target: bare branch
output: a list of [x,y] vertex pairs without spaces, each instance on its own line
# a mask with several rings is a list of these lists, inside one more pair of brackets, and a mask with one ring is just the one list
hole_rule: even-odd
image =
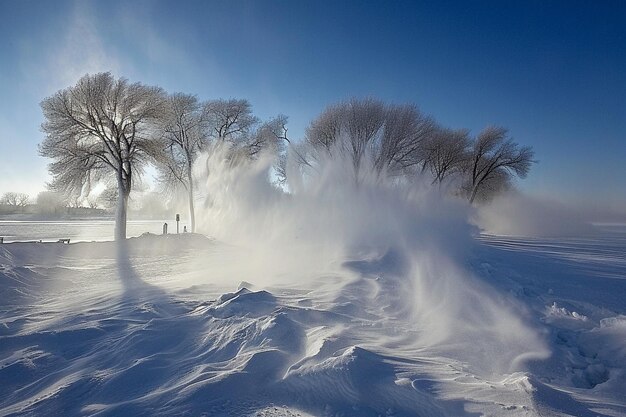
[[120,198],[118,204],[117,239],[125,236],[126,205],[133,181],[133,171],[140,173],[143,165],[157,154],[153,126],[163,112],[164,94],[162,88],[146,86],[139,83],[129,84],[125,78],[115,79],[109,72],[83,76],[75,86],[60,91],[42,101],[41,105],[45,120],[41,128],[46,136],[39,147],[40,155],[53,159],[49,167],[53,180],[49,188],[69,196],[80,196],[90,191],[92,181],[117,181]]

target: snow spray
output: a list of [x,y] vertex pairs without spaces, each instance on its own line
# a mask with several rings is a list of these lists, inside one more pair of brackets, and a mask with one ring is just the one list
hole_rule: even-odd
[[340,152],[330,153],[306,167],[288,162],[286,187],[276,186],[272,172],[273,158],[267,154],[249,163],[232,165],[223,150],[218,149],[199,158],[195,171],[204,184],[204,205],[198,214],[198,230],[237,248],[230,259],[222,259],[219,266],[207,266],[206,278],[251,282],[264,289],[283,285],[305,289],[314,288],[322,278],[332,276],[335,287],[323,293],[328,306],[346,299],[346,292],[373,283],[376,289],[357,298],[354,308],[380,312],[390,319],[403,321],[415,330],[410,339],[402,341],[405,350],[434,352],[462,362],[478,374],[495,375],[520,370],[526,360],[544,358],[548,353],[540,335],[523,320],[523,312],[473,273],[467,265],[474,243],[475,228],[469,221],[472,211],[468,204],[431,185],[431,179],[416,176],[414,181],[389,177],[375,170],[365,157],[356,173],[352,162]]

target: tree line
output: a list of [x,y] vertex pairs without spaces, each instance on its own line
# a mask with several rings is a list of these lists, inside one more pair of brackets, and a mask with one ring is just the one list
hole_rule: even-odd
[[[85,196],[77,195],[66,195],[62,193],[53,191],[41,191],[33,197],[25,193],[13,192],[6,192],[0,195],[0,214],[15,214],[19,213],[32,214],[57,215],[88,214],[96,216],[108,215],[117,205],[117,190],[113,188],[107,188],[96,195]],[[163,196],[161,192],[145,192],[141,189],[141,196],[133,199],[133,204],[129,207],[137,215],[145,217],[159,216],[158,218],[172,214],[163,203]]]
[[[42,191],[34,197],[24,193],[10,192],[3,193],[0,197],[0,215],[11,215],[16,214],[34,216],[43,216],[53,218],[69,216],[102,216],[106,214],[106,210],[99,208],[99,204],[95,204],[95,199],[91,198],[87,201],[77,198],[71,200],[62,194],[50,191]],[[20,195],[20,200],[16,200],[11,196]]]
[[24,207],[29,204],[30,197],[27,193],[11,192],[5,192],[0,198],[0,204],[16,207]]
[[491,126],[473,138],[467,130],[453,130],[442,127],[432,118],[424,115],[413,105],[386,104],[376,99],[354,99],[327,107],[308,127],[302,141],[292,142],[287,135],[287,116],[280,115],[264,121],[253,115],[251,103],[243,99],[220,99],[201,101],[194,95],[179,93],[169,94],[160,88],[113,77],[109,72],[83,76],[75,85],[59,91],[42,101],[44,138],[39,147],[40,154],[53,160],[48,167],[52,175],[50,190],[72,196],[89,196],[94,185],[101,182],[109,184],[107,192],[116,202],[116,239],[125,239],[129,195],[148,163],[157,168],[163,189],[174,193],[184,191],[188,201],[191,231],[195,230],[194,194],[196,189],[192,169],[200,153],[226,148],[230,164],[240,164],[254,159],[264,152],[272,152],[276,157],[275,176],[283,182],[287,175],[286,163],[288,151],[300,168],[315,168],[324,157],[348,156],[357,179],[362,169],[374,170],[375,174],[408,178],[430,173],[434,184],[451,183],[456,194],[472,202],[487,199],[509,185],[513,176],[525,177],[534,161],[531,147],[521,147],[508,136],[506,129]]

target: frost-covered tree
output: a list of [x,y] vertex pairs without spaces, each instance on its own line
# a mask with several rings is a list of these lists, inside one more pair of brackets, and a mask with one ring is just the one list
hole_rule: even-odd
[[396,175],[408,173],[425,163],[424,144],[429,142],[431,138],[437,134],[438,130],[436,122],[431,118],[421,113],[416,106],[409,104],[403,105],[389,105],[387,109],[383,135],[378,158],[375,165],[379,171],[385,170],[389,173]]
[[240,157],[247,159],[255,159],[263,152],[268,152],[276,157],[276,162],[274,166],[275,173],[280,183],[284,182],[286,178],[286,151],[291,142],[287,134],[287,127],[288,117],[284,115],[280,114],[279,115],[255,126],[237,152]]
[[182,187],[187,195],[190,218],[190,224],[191,232],[195,232],[194,183],[192,172],[193,165],[199,152],[206,146],[208,140],[209,128],[207,113],[195,96],[177,93],[169,96],[161,127],[162,131],[162,138],[164,142],[163,152],[159,160],[158,166],[160,173],[160,180],[170,192],[175,192]]
[[286,144],[291,142],[287,136],[287,116],[281,114],[269,120],[258,125],[249,133],[248,137],[243,143],[243,148],[248,157],[255,158],[264,150],[270,149],[277,153],[282,152]]
[[41,155],[54,160],[49,166],[53,179],[50,189],[68,194],[83,194],[88,195],[93,181],[107,180],[116,182],[118,193],[115,230],[115,240],[125,240],[128,200],[133,182],[146,162],[160,151],[159,142],[155,140],[155,121],[163,114],[164,93],[161,88],[135,83],[130,83],[124,78],[115,79],[109,72],[83,76],[76,85],[60,91],[42,101],[41,105],[45,120],[41,127],[46,136],[39,148]]
[[466,163],[469,156],[469,148],[470,144],[469,133],[467,130],[453,130],[440,128],[430,139],[423,144],[424,165],[424,169],[429,169],[433,177],[433,184],[437,183],[441,184],[445,179],[458,174],[462,172],[463,168]]
[[24,193],[12,192],[5,192],[0,200],[3,204],[18,207],[23,207],[27,205],[29,201],[29,195]]
[[277,170],[279,177],[284,170],[284,153],[286,145],[290,141],[287,137],[287,116],[279,115],[265,122],[261,122],[252,112],[252,105],[246,99],[231,99],[227,100],[220,99],[208,101],[204,106],[204,110],[207,120],[209,135],[210,150],[228,148],[227,156],[231,164],[239,164],[257,157],[263,151],[271,151],[280,156]]
[[349,157],[357,175],[364,158],[371,158],[371,164],[378,173],[385,172],[391,175],[401,175],[423,163],[422,144],[436,132],[436,124],[432,119],[421,114],[414,105],[386,105],[379,100],[369,98],[364,100],[355,99],[330,106],[310,124],[306,131],[305,140],[309,148],[307,155],[309,161],[321,152],[330,155],[337,152],[343,153]]
[[[320,152],[330,156],[336,153],[341,153],[348,157],[354,167],[355,175],[358,175],[359,170],[368,149],[375,147],[377,142],[381,142],[383,127],[385,123],[386,111],[385,104],[378,100],[369,98],[362,100],[354,99],[327,107],[309,126],[306,131],[305,139],[313,151]],[[309,152],[309,157],[315,159],[319,156]]]
[[531,164],[535,162],[533,158],[534,154],[532,148],[527,146],[521,147],[507,136],[507,129],[500,127],[491,126],[483,130],[473,142],[465,169],[466,179],[464,190],[470,202],[473,203],[477,197],[488,198],[494,193],[507,186],[514,174],[523,179],[529,171]]
[[252,107],[248,100],[242,99],[230,99],[228,100],[220,99],[208,101],[204,106],[204,113],[206,114],[209,128],[209,136],[212,141],[221,142],[228,142],[236,144],[246,139],[249,133],[259,120],[252,114]]
[[345,123],[345,111],[346,103],[341,103],[329,106],[315,119],[309,125],[306,130],[305,136],[305,140],[313,149],[322,150],[330,155],[333,151],[334,146],[340,139],[343,127]]

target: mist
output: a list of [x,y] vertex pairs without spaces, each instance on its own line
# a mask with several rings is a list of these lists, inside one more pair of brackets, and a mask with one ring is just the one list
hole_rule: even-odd
[[593,214],[579,207],[575,207],[565,203],[525,194],[518,191],[513,190],[495,197],[493,201],[478,208],[473,220],[477,226],[487,233],[497,235],[532,237],[579,237],[593,235],[595,231],[591,221],[597,220]]

